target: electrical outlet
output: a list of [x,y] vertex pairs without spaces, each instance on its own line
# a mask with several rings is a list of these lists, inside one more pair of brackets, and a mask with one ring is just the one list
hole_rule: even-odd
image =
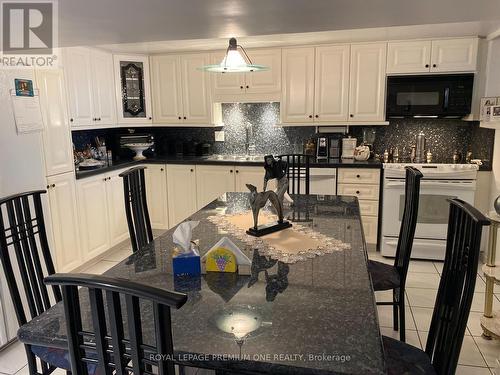
[[218,142],[223,142],[225,141],[225,137],[224,130],[220,130],[222,131],[215,131],[215,141]]

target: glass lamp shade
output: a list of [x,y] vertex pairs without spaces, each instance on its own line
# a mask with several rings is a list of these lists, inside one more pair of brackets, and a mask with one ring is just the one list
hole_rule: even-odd
[[[252,63],[244,51],[242,47],[236,44],[236,39],[231,38],[226,54],[222,60],[220,64],[205,65],[199,69],[204,70],[210,72],[229,73],[233,73],[250,72],[268,70],[268,67],[262,65],[252,64]],[[242,50],[249,61],[248,62],[238,49],[238,47]]]

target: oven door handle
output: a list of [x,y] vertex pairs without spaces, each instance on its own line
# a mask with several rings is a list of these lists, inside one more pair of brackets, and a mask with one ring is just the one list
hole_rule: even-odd
[[[475,181],[467,182],[449,182],[427,181],[421,181],[420,185],[426,187],[447,188],[451,189],[470,190],[474,189],[476,185]],[[391,181],[385,183],[385,186],[390,188],[395,187],[400,187],[405,186],[405,181]]]

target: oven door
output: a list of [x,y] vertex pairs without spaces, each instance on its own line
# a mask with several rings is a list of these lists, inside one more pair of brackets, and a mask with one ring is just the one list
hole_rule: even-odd
[[[420,192],[419,205],[415,238],[428,239],[446,239],[449,210],[449,204],[448,199],[458,198],[472,204],[474,203],[474,195],[476,184],[476,180],[428,180],[422,179],[420,187]],[[398,237],[404,208],[405,192],[405,181],[401,179],[385,179],[384,184],[383,219],[382,235],[387,236]]]

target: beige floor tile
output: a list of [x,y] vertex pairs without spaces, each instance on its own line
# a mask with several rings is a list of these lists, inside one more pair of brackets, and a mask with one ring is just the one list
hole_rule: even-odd
[[[420,349],[422,349],[420,340],[417,331],[407,330],[406,333],[406,343],[407,343],[416,347]],[[399,340],[400,336],[399,335],[399,331],[395,331],[391,328],[387,327],[381,327],[380,330],[382,335],[390,337]]]
[[111,261],[101,260],[96,263],[90,265],[83,270],[82,271],[83,273],[98,274],[98,275],[102,274],[112,267],[119,263],[116,261]]
[[130,246],[127,246],[127,247],[110,252],[104,256],[103,260],[110,261],[120,262],[125,259],[129,257],[132,253],[132,250]]
[[455,375],[491,375],[491,373],[489,369],[484,367],[466,366],[462,365],[458,365],[456,371]]
[[[380,327],[384,327],[391,328],[393,327],[393,311],[392,306],[377,306]],[[410,309],[407,305],[405,310],[406,314],[406,330],[416,330],[415,324],[413,320],[412,314]]]
[[476,366],[487,367],[486,363],[479,349],[474,340],[471,336],[465,336],[462,345],[462,347],[458,363],[462,365]]
[[421,307],[434,308],[436,296],[437,294],[437,290],[416,288],[406,288],[406,294],[407,294],[410,306],[415,307]]
[[437,273],[437,270],[432,261],[427,261],[411,260],[410,263],[409,268],[409,272],[416,273]]
[[423,331],[428,332],[429,330],[430,324],[432,317],[433,309],[431,308],[417,307],[411,307],[411,311],[412,311],[415,322],[416,327],[418,331]]
[[439,274],[440,273],[441,275],[443,267],[444,263],[445,262],[438,262],[437,261],[433,262],[433,263],[435,267]]
[[[393,292],[392,290],[388,290],[386,291],[376,291],[375,293],[376,301],[379,302],[389,302],[393,300]],[[405,299],[405,305],[408,306],[409,304],[408,297],[406,294]]]
[[486,285],[484,280],[478,275],[476,279],[475,292],[477,292],[484,293]]
[[481,326],[480,327],[480,322],[481,316],[484,314],[481,312],[473,312],[471,311],[468,318],[467,327],[469,330],[472,336],[481,336],[483,332]]
[[[18,372],[14,375],[29,375],[29,370],[27,366],[25,366]],[[66,375],[66,371],[61,369],[56,369],[50,374],[53,375]]]
[[439,274],[437,273],[432,274],[428,273],[417,273],[409,272],[407,277],[406,286],[408,288],[413,288],[434,289],[438,289],[440,278]]
[[[478,312],[484,312],[485,293],[476,292],[474,295],[471,307],[471,311]],[[496,296],[493,296],[493,308],[495,311],[500,309],[500,302]]]
[[388,264],[394,265],[394,258],[383,257],[379,252],[373,251],[369,251],[368,254],[368,258],[372,260],[378,261],[383,263]]
[[14,374],[21,369],[27,364],[27,360],[24,346],[21,342],[17,341],[6,348],[0,352],[0,373],[10,374]]
[[497,361],[500,360],[500,340],[487,340],[481,337],[473,337],[476,343],[484,357],[489,367],[497,367]]

